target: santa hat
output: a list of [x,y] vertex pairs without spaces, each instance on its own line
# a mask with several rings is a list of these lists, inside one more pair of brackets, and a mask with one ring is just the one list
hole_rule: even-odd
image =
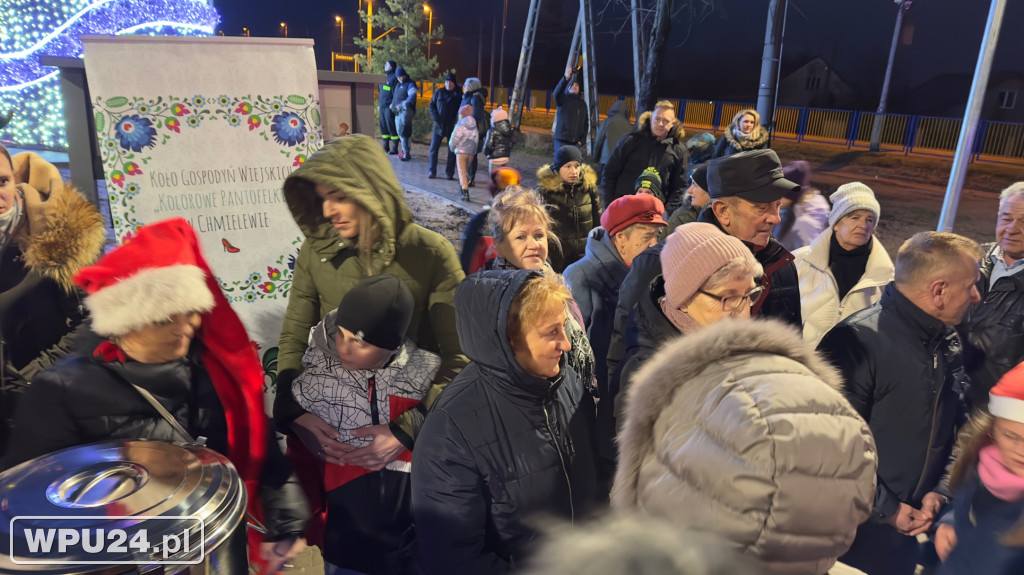
[[1011,420],[1020,423],[1024,423],[1024,363],[1021,363],[1006,373],[990,391],[989,410],[993,416]]
[[[98,334],[108,336],[123,335],[141,327],[164,321],[177,313],[202,312],[202,326],[196,335],[200,348],[199,357],[225,410],[228,433],[228,456],[249,488],[250,510],[258,499],[258,481],[265,453],[267,426],[262,393],[264,374],[261,363],[243,325],[224,295],[203,256],[195,232],[185,219],[176,218],[143,226],[135,236],[74,276],[74,282],[87,292],[86,304],[92,314],[93,328]],[[108,342],[97,349],[96,354],[108,361],[123,360],[123,354]]]

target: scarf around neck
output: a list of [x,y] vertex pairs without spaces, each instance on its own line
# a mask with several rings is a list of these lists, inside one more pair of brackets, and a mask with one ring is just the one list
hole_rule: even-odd
[[987,490],[1000,500],[1011,502],[1024,499],[1024,477],[1017,475],[1007,468],[1002,457],[994,444],[990,444],[979,451],[978,471],[980,480]]
[[21,193],[19,189],[14,197],[14,205],[3,214],[0,214],[0,251],[5,250],[16,233],[23,216],[23,209],[24,201]]

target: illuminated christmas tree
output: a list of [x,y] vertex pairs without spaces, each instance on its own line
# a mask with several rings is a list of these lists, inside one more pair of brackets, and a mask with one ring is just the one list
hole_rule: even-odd
[[40,56],[82,57],[83,50],[79,37],[85,35],[124,35],[128,34],[196,36],[210,36],[221,19],[209,0],[0,0],[0,78],[0,119],[13,110],[14,116],[7,125],[0,129],[0,140],[17,144],[66,149],[66,142],[58,70],[40,65]]

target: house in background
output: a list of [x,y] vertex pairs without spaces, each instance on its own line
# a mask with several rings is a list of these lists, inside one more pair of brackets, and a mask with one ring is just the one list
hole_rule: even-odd
[[810,60],[780,80],[778,90],[778,104],[788,106],[845,109],[853,108],[857,100],[856,95],[850,85],[821,57],[815,57]]
[[[921,84],[909,92],[908,97],[899,103],[900,112],[915,114],[955,118],[963,118],[972,82],[972,76],[967,74],[944,74],[935,77]],[[988,121],[1024,123],[1024,73],[1013,71],[991,73],[982,107],[981,118]]]

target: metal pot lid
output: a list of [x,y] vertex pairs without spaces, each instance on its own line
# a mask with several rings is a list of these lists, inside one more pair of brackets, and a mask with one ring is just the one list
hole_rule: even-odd
[[[191,537],[191,546],[179,548],[183,561],[216,547],[239,525],[246,508],[245,488],[232,464],[223,455],[202,446],[142,440],[138,441],[100,443],[70,448],[31,460],[0,474],[0,570],[66,573],[73,562],[83,566],[130,562],[137,565],[167,555],[172,537]],[[64,533],[70,542],[72,530],[92,538],[88,549],[79,544],[65,546],[62,553],[58,542]],[[45,552],[46,530],[54,530],[54,541]],[[111,536],[117,529],[123,531],[125,540],[118,545],[119,533]],[[37,564],[55,559],[66,563]],[[101,537],[106,539],[96,552]],[[81,566],[69,570],[83,572]]]

